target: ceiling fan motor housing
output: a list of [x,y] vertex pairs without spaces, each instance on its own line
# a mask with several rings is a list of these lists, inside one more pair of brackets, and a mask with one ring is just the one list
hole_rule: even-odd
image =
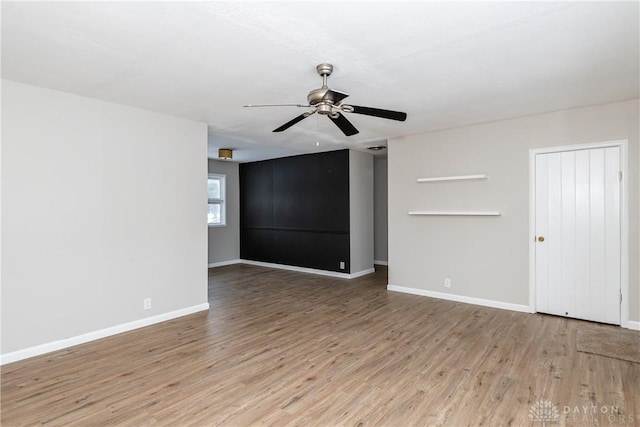
[[315,106],[323,101],[323,97],[324,97],[328,90],[328,87],[324,86],[323,87],[310,91],[307,97],[307,98],[309,105]]

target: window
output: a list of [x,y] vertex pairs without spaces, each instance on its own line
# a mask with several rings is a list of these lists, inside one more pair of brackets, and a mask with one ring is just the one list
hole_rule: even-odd
[[226,182],[226,175],[209,174],[208,179],[208,226],[222,226],[226,225],[225,204]]

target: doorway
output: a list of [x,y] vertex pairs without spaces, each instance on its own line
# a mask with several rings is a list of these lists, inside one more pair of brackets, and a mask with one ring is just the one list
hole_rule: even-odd
[[622,304],[626,289],[624,262],[625,251],[623,179],[624,150],[626,145],[622,142],[582,145],[536,150],[530,151],[532,217],[531,221],[532,239],[530,250],[532,279],[530,301],[532,311],[587,320],[619,325],[627,319],[626,301]]

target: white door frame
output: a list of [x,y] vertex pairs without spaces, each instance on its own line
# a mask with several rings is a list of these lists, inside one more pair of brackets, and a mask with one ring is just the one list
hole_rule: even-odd
[[628,241],[628,157],[627,153],[628,145],[628,140],[615,140],[611,141],[531,149],[529,151],[529,272],[529,308],[531,313],[537,312],[536,305],[535,248],[536,228],[535,214],[536,210],[535,190],[536,174],[535,161],[536,155],[543,154],[611,147],[620,147],[622,176],[621,185],[621,286],[622,301],[620,309],[621,319],[621,327],[629,329],[629,308],[628,285],[629,264]]

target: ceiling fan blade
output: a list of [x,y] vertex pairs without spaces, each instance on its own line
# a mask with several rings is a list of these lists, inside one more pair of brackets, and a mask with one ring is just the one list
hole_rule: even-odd
[[335,105],[339,104],[342,100],[349,96],[348,94],[341,92],[329,89],[325,94],[322,99],[330,101]]
[[287,129],[296,124],[310,115],[311,114],[305,113],[299,116],[298,116],[286,123],[271,132],[281,132]]
[[249,107],[283,107],[287,106],[298,107],[310,107],[309,105],[293,104],[247,104],[249,105],[244,105],[242,106],[246,108]]
[[353,125],[345,116],[338,112],[335,118],[329,115],[329,117],[343,133],[347,136],[351,136],[356,134],[360,132],[353,126]]
[[404,112],[401,112],[382,109],[367,107],[353,105],[349,105],[354,109],[350,112],[383,118],[400,121],[405,121],[408,115]]

